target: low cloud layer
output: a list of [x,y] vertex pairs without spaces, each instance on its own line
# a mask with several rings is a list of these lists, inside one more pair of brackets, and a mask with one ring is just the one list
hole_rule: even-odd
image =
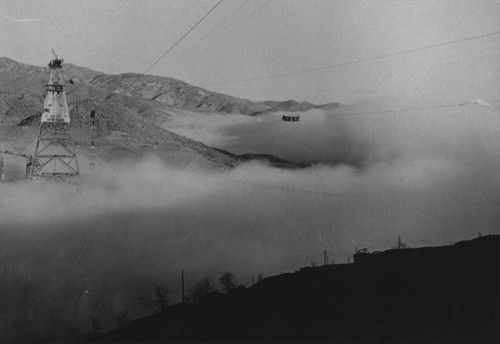
[[[261,118],[205,117],[213,123],[204,126],[204,119],[196,122],[198,132],[213,133],[212,140],[224,148],[234,147],[237,152],[269,153],[296,161],[308,161],[312,167],[294,170],[282,170],[258,163],[249,163],[230,171],[218,172],[170,166],[154,159],[133,162],[109,163],[97,160],[97,169],[86,172],[77,184],[28,184],[23,181],[0,184],[0,246],[3,308],[0,312],[0,332],[10,338],[24,329],[34,332],[63,331],[71,327],[89,328],[91,316],[100,318],[109,329],[118,314],[129,310],[134,317],[148,310],[147,303],[155,284],[164,284],[170,289],[173,301],[178,301],[180,293],[180,269],[186,270],[188,292],[202,276],[211,275],[215,280],[226,270],[234,272],[239,282],[249,286],[252,276],[260,272],[267,275],[294,270],[313,262],[320,263],[324,249],[336,263],[345,263],[355,247],[379,250],[391,248],[399,234],[411,246],[437,245],[474,237],[481,233],[499,233],[500,177],[500,122],[497,108],[468,105],[457,109],[442,111],[371,117],[314,111],[302,114],[299,124],[281,122],[279,114]],[[190,118],[176,124],[188,135]]]

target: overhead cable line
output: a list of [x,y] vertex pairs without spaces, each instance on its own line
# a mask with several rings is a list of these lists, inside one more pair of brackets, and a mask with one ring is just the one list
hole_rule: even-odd
[[[487,86],[500,85],[500,81],[496,81],[496,82],[476,84],[464,87],[462,88],[465,89],[470,90],[479,88],[483,88]],[[450,90],[440,91],[430,92],[418,94],[419,97],[434,96],[445,94],[449,94]],[[385,101],[384,102],[385,105],[399,102],[403,101],[407,99],[406,97],[395,97]],[[302,91],[327,91],[327,89],[323,87],[324,88],[314,88],[303,88]],[[470,105],[464,102],[457,104],[450,104],[450,107],[454,105],[461,105],[459,106]],[[380,112],[386,113],[394,112],[394,110],[381,110]],[[426,89],[424,87],[420,87],[415,89],[416,90]],[[496,103],[499,100],[492,100],[488,102]],[[364,112],[358,114],[369,114]],[[286,90],[294,90],[292,89],[283,89]],[[317,103],[322,103],[320,102],[314,102]],[[400,109],[398,112],[402,111]]]
[[[237,26],[230,30],[226,32],[223,36],[218,39],[221,40],[226,37],[230,34],[236,32],[240,26],[244,24],[251,18],[259,11],[271,2],[273,0],[267,0],[266,2],[262,4],[257,8],[249,15],[238,24]],[[200,56],[214,45],[210,45],[197,54],[197,56]]]
[[[272,185],[268,183],[256,181],[251,181],[235,177],[229,174],[225,175],[215,174],[209,177],[221,181],[225,183],[229,182],[234,184],[243,185],[248,185],[254,187],[259,187],[271,192],[276,191],[288,193],[296,193],[313,196],[317,196],[337,199],[339,198],[350,199],[355,199],[371,197],[379,197],[379,196],[363,194],[363,195],[326,191],[312,190],[308,189],[284,186]],[[471,105],[467,103],[457,103],[455,104],[447,104],[423,107],[415,108],[408,108],[385,111],[379,111],[339,114],[332,114],[332,116],[345,117],[356,115],[362,115],[386,113],[401,112],[405,111],[435,109]],[[493,100],[484,100],[487,102],[492,103],[496,103],[500,102],[500,98]],[[205,175],[197,171],[189,171],[193,174],[205,177]]]
[[203,0],[199,0],[197,3],[186,11],[180,16],[173,21],[172,22],[165,30],[164,28],[164,32],[167,32],[172,28],[181,20],[195,9],[202,1]]
[[251,0],[247,0],[222,21],[206,34],[192,46],[176,59],[176,60],[172,62],[175,63],[178,61],[188,53],[202,42],[211,34],[226,22],[230,18],[243,7]]
[[[360,79],[354,79],[339,81],[335,82],[335,87],[343,85],[349,85],[355,82],[359,82],[383,80],[385,78],[391,78],[400,75],[410,73],[415,73],[415,68],[407,68],[409,69],[401,70],[396,72],[386,73],[382,73],[378,75],[373,76]],[[428,66],[426,68],[435,68],[445,66],[460,64],[465,62],[476,61],[484,59],[496,57],[500,55],[500,53],[496,53],[494,54],[486,55],[472,58],[462,59],[450,62],[440,63]],[[323,87],[319,88],[315,87],[310,87],[306,88],[302,87],[301,86],[300,91],[317,91],[328,90]],[[292,86],[292,87],[281,88],[281,90],[290,91],[297,90],[297,88]],[[429,88],[424,86],[414,89],[415,90],[425,89]],[[467,88],[471,88],[476,86],[467,86]],[[449,92],[449,90],[444,91],[439,93]],[[422,94],[419,94],[420,97]],[[434,94],[435,92],[431,93]]]
[[[201,2],[201,0],[199,0],[195,5],[185,12],[179,17],[169,26],[164,30],[167,31],[174,26],[177,22],[177,21],[182,19],[183,18],[198,6]],[[29,76],[35,72],[37,72],[32,70],[33,71],[29,71],[25,74],[6,83],[7,84],[2,85],[2,87],[6,87]],[[0,91],[0,92],[5,93],[14,93],[12,92],[8,92]],[[45,71],[44,67],[42,72]]]
[[449,45],[481,38],[500,34],[500,31],[490,33],[449,41],[443,42],[422,47],[395,52],[372,57],[334,64],[317,67],[294,71],[273,74],[265,76],[217,82],[200,84],[199,86],[217,85],[238,83],[270,79],[274,78],[306,73],[329,69],[334,68],[363,63],[385,58],[397,56],[430,49]]
[[[135,82],[136,83],[139,80],[160,61],[178,45],[184,38],[196,28],[199,24],[215,10],[224,0],[219,0],[203,17],[199,20],[182,36],[163,54],[149,67],[141,74],[128,85],[120,94],[131,88]],[[109,99],[119,94],[113,94],[105,98]]]
[[[470,105],[473,105],[473,103],[467,102],[461,103],[445,104],[439,105],[419,107],[413,107],[405,108],[390,110],[362,112],[352,113],[337,114],[333,114],[333,116],[341,117],[345,117],[361,115],[379,114],[388,113],[405,112],[419,110],[427,110],[443,108],[458,107]],[[495,99],[493,100],[483,100],[484,102],[489,103],[495,103],[500,102],[500,99]]]

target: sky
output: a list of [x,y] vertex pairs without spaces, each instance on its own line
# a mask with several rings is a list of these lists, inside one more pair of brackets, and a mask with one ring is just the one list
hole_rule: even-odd
[[[384,0],[378,1],[348,0],[226,0],[219,4],[195,29],[152,68],[148,73],[176,78],[215,91],[253,100],[284,100],[291,99],[321,103],[333,102],[350,103],[369,98],[382,98],[394,101],[418,98],[420,104],[442,104],[467,101],[473,99],[497,99],[500,90],[498,60],[500,36],[494,35],[396,56],[336,67],[332,66],[500,31],[500,2],[496,0]],[[44,65],[51,57],[51,47],[68,62],[107,73],[144,72],[216,4],[217,0],[150,0],[22,1],[0,0],[0,55],[33,65]],[[291,75],[275,76],[283,73],[296,73]]]

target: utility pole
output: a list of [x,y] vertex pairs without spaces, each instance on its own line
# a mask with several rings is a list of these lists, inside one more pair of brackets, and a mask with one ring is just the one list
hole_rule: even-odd
[[96,132],[97,128],[96,123],[96,113],[95,109],[92,109],[90,113],[91,124],[90,129],[92,133],[92,137],[90,150],[89,157],[90,162],[89,164],[91,169],[95,169],[96,147],[94,142],[96,139]]
[[4,163],[3,156],[0,156],[0,180],[3,181],[5,180],[4,169]]
[[89,165],[91,169],[95,169],[95,157],[96,155],[95,150],[96,148],[93,140],[92,139],[90,149],[91,149],[89,154],[89,158],[90,162]]
[[324,249],[324,265],[329,265],[329,259],[327,253],[326,249],[325,251]]
[[182,302],[184,305],[185,301],[185,290],[184,275],[184,271],[182,268],[181,273],[181,280],[182,296]]
[[403,249],[408,247],[408,245],[402,241],[400,236],[398,236],[398,240],[397,249]]

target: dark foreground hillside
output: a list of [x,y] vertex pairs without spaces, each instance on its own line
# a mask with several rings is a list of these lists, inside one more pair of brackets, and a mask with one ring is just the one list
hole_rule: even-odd
[[152,341],[195,341],[328,340],[334,342],[429,342],[500,342],[500,292],[499,288],[500,266],[500,235],[490,235],[448,246],[395,250],[355,256],[355,263],[302,269],[298,272],[267,278],[249,289],[239,288],[227,294],[212,293],[195,305],[174,305],[164,313],[136,320],[101,337],[99,341],[135,342]]

